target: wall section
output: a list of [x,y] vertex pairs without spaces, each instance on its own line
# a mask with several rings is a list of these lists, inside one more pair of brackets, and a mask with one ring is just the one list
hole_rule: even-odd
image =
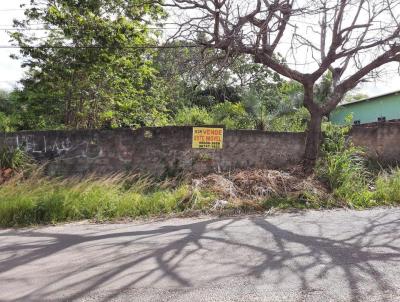
[[[39,161],[48,163],[48,173],[52,175],[72,175],[89,173],[140,172],[158,176],[175,175],[181,172],[200,173],[227,171],[242,168],[257,168],[284,169],[300,163],[304,154],[305,142],[305,133],[288,133],[268,132],[252,130],[224,130],[224,145],[222,150],[192,149],[192,127],[161,127],[154,128],[103,130],[43,131],[25,131],[13,133],[0,133],[0,149],[5,145],[14,148],[20,147]],[[400,163],[400,122],[387,122],[358,126],[354,126],[351,131],[350,137],[354,144],[366,148],[369,157],[383,163]]]
[[175,175],[180,172],[203,173],[217,171],[226,171],[241,168],[285,168],[300,163],[304,152],[305,133],[281,133],[247,130],[224,130],[224,146],[222,150],[192,149],[192,127],[162,127],[154,128],[102,130],[44,131],[27,131],[0,134],[0,147],[5,145],[24,149],[36,159],[42,162],[48,162],[48,173],[52,175],[70,175],[90,173],[133,172],[142,172],[158,176]]
[[368,125],[356,126],[353,127],[350,134],[351,139],[354,144],[365,148],[370,158],[378,161],[383,164],[400,163],[400,122],[386,122],[384,123],[373,123]]

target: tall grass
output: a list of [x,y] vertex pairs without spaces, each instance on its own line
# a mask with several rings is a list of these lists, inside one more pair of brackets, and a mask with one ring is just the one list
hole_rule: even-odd
[[212,201],[212,195],[206,192],[192,191],[188,185],[182,184],[172,187],[165,183],[154,183],[148,178],[139,178],[131,176],[114,175],[102,178],[88,177],[84,179],[53,179],[40,176],[32,176],[27,179],[13,179],[0,187],[0,226],[16,226],[59,222],[85,219],[106,220],[127,217],[150,216],[184,211],[188,209],[200,209]]
[[363,149],[355,146],[349,141],[347,141],[346,137],[350,129],[350,126],[342,126],[334,125],[326,122],[324,131],[325,135],[324,142],[321,149],[322,155],[317,166],[317,176],[329,186],[333,193],[333,197],[344,204],[351,207],[358,208],[366,207],[376,204],[373,198],[373,194],[369,189],[369,185],[373,180],[372,174],[367,170],[367,158]]
[[0,169],[11,169],[16,170],[25,169],[32,165],[32,159],[25,152],[18,148],[14,149],[4,146],[0,151]]
[[395,168],[388,171],[381,169],[380,174],[374,173],[369,169],[366,154],[362,149],[354,146],[351,142],[346,140],[346,136],[351,127],[345,126],[338,126],[327,123],[325,126],[325,139],[322,148],[322,156],[317,166],[317,174],[321,180],[328,184],[332,191],[334,200],[337,205],[340,201],[345,206],[356,208],[365,208],[375,206],[400,204],[400,168]]
[[388,171],[382,171],[379,175],[376,180],[376,187],[374,197],[380,204],[384,203],[389,204],[396,204],[400,203],[400,168],[398,167],[392,169]]

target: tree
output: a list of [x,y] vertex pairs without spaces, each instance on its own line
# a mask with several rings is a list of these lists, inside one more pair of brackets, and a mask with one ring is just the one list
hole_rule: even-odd
[[10,94],[8,91],[1,89],[0,90],[0,112],[9,112],[10,108]]
[[[169,0],[166,5],[179,11],[181,21],[177,35],[185,36],[188,40],[197,41],[192,38],[203,34],[204,38],[196,43],[201,46],[218,50],[219,57],[224,60],[244,54],[252,56],[254,62],[262,64],[285,77],[298,82],[303,86],[303,103],[311,115],[306,142],[305,155],[305,163],[309,168],[314,164],[319,152],[322,118],[335,108],[347,92],[355,87],[368,76],[374,76],[380,67],[391,62],[400,62],[400,45],[399,0],[378,1],[358,0],[316,0],[306,1],[284,0],[239,0]],[[329,72],[331,76],[331,83],[324,100],[317,100],[315,88]],[[285,56],[280,55],[285,50]]]
[[[281,99],[277,92],[280,84],[284,82],[280,76],[276,73],[262,65],[252,62],[251,57],[247,55],[242,55],[229,62],[222,62],[215,59],[216,51],[213,49],[201,49],[194,42],[177,40],[163,44],[166,48],[158,50],[154,60],[156,69],[158,70],[159,74],[167,83],[171,96],[174,100],[173,108],[170,109],[175,112],[183,107],[192,106],[206,107],[209,108],[217,104],[227,101],[235,103],[247,100],[249,95],[256,96],[259,103],[263,103],[263,106],[278,106],[281,101]],[[272,102],[264,102],[267,97]]]
[[359,92],[354,92],[352,93],[346,94],[345,98],[344,99],[344,103],[349,103],[366,99],[369,97],[368,94],[363,93]]
[[19,130],[21,125],[21,113],[23,108],[20,107],[17,101],[18,97],[17,98],[17,93],[15,90],[10,92],[0,89],[0,131],[12,131]]
[[[159,4],[137,0],[50,0],[42,1],[32,0],[25,12],[26,20],[14,21],[16,30],[11,33],[11,37],[21,49],[20,54],[23,59],[23,66],[29,69],[23,82],[24,87],[20,94],[20,99],[36,117],[44,117],[45,123],[33,125],[33,127],[53,128],[63,126],[77,128],[93,128],[108,124],[115,126],[133,126],[162,124],[166,122],[166,101],[162,83],[159,83],[151,61],[155,51],[142,46],[149,44],[155,44],[156,32],[150,29],[149,25],[163,17],[164,13]],[[44,24],[40,35],[30,29],[36,24]]]

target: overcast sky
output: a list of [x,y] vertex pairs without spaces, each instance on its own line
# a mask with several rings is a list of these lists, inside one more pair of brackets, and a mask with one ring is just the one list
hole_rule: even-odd
[[[0,49],[0,88],[7,89],[12,89],[22,76],[23,72],[20,66],[20,62],[13,60],[9,57],[11,53],[16,50],[4,49]],[[23,17],[23,11],[19,10],[19,5],[24,2],[20,0],[0,0],[0,46],[10,45],[8,33],[4,29],[12,27],[12,20],[15,18],[19,18]]]
[[[22,77],[24,72],[20,66],[20,62],[10,58],[10,53],[17,53],[18,50],[0,48],[0,88],[10,90],[17,85],[17,83]],[[5,29],[12,27],[12,22],[14,18],[21,19],[23,16],[23,10],[20,9],[20,4],[28,2],[26,0],[0,0],[0,46],[10,45],[9,37]],[[373,83],[364,84],[359,88],[359,92],[362,92],[372,96],[396,90],[400,90],[400,77],[397,72],[397,66],[388,66],[385,78],[380,79]]]

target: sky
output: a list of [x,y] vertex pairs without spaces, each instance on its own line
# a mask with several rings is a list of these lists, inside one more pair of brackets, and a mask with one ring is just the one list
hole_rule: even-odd
[[[14,49],[3,49],[0,47],[0,89],[11,90],[18,85],[18,81],[23,77],[24,71],[20,66],[22,62],[10,58],[11,53],[18,53],[18,50]],[[9,37],[5,29],[11,28],[13,19],[19,19],[23,18],[23,10],[20,9],[20,4],[27,3],[27,0],[0,0],[0,46],[11,45]],[[398,74],[396,66],[387,66],[388,71],[385,76],[373,82],[365,83],[358,87],[357,92],[366,94],[372,96],[398,90],[400,90],[400,77]]]
[[[16,60],[11,59],[9,55],[13,52],[16,53],[16,50],[6,49],[0,49],[0,88],[3,89],[11,90],[16,84],[23,75],[23,71],[20,66],[20,62]],[[14,18],[19,18],[23,17],[23,11],[19,10],[19,5],[24,1],[18,0],[0,0],[0,46],[6,45],[10,45],[8,33],[4,29],[12,27],[12,22]]]

